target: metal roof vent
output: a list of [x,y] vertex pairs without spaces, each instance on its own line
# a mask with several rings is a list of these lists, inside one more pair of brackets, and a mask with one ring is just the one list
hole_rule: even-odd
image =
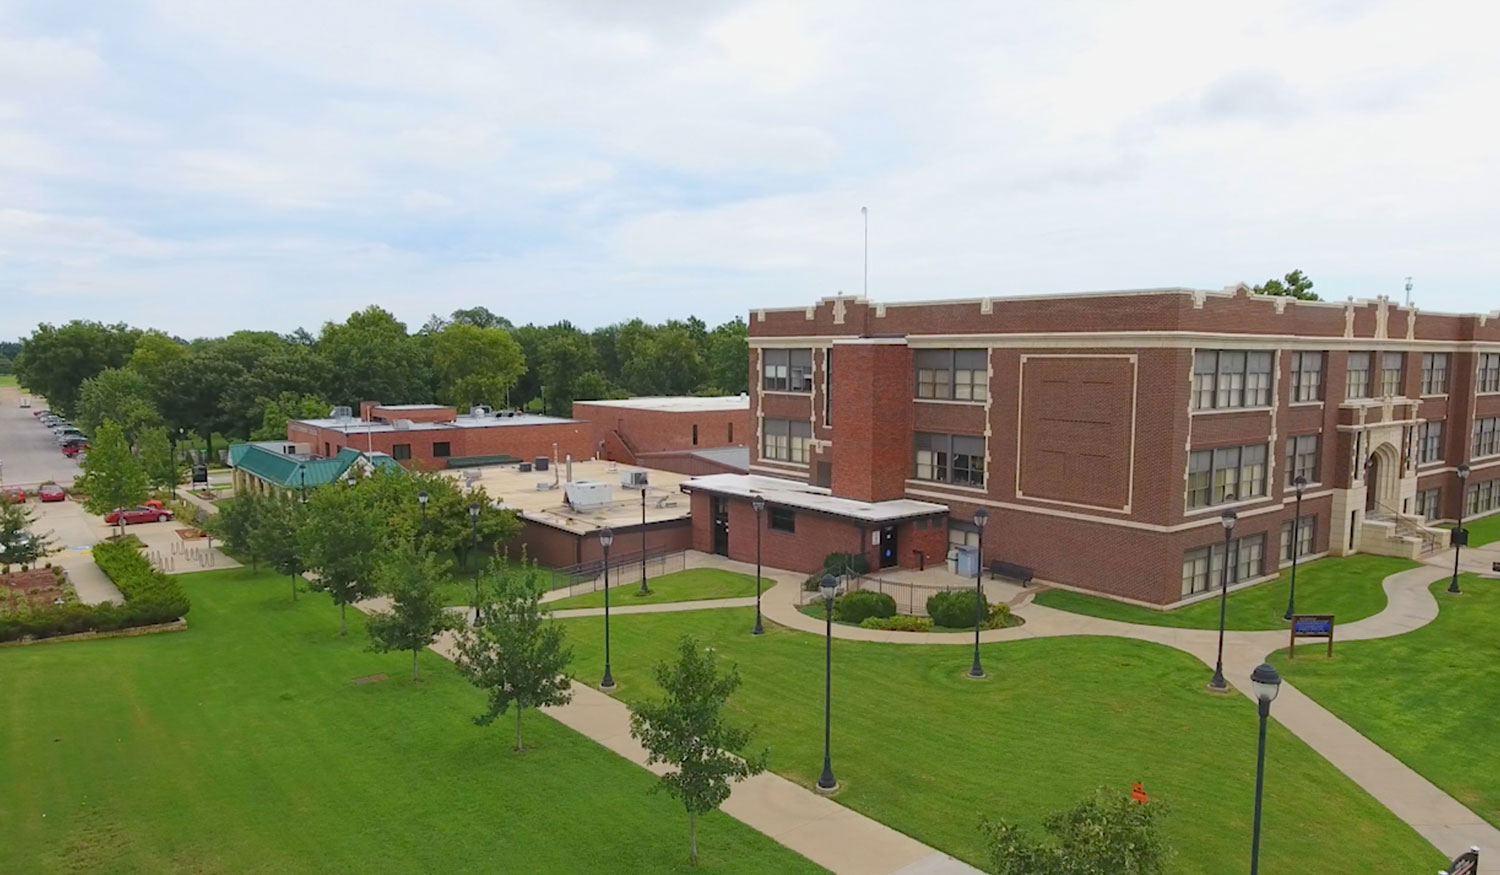
[[412,425],[412,420],[408,419],[397,419],[392,422],[393,430],[402,431],[406,431],[411,429]]

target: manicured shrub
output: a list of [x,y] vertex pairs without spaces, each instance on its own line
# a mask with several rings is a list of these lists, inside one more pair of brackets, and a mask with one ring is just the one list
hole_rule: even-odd
[[189,599],[176,581],[156,569],[133,545],[119,542],[100,542],[92,550],[96,565],[112,580],[125,598],[125,605],[102,604],[91,606],[76,603],[35,609],[23,614],[0,617],[0,641],[16,640],[27,637],[40,638],[90,631],[108,631],[169,622],[186,615],[190,607]]
[[846,593],[836,598],[834,605],[834,618],[840,621],[850,623],[860,623],[867,618],[874,617],[886,618],[894,616],[896,612],[896,603],[890,595],[874,591],[860,590]]
[[[926,606],[928,614],[935,625],[951,628],[973,628],[975,624],[975,609],[976,592],[967,590],[954,590],[937,593],[927,599]],[[990,610],[986,598],[980,593],[980,616],[988,618]]]
[[896,615],[889,617],[868,617],[859,624],[862,628],[884,630],[914,632],[921,632],[930,631],[933,625],[930,618],[905,615]]
[[1009,604],[1002,602],[990,605],[984,628],[989,629],[1005,628],[1012,625],[1012,616]]

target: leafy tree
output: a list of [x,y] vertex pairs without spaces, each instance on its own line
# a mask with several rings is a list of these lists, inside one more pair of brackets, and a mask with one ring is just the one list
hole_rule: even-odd
[[1273,296],[1283,296],[1310,301],[1318,301],[1322,298],[1312,291],[1313,281],[1299,270],[1293,270],[1285,275],[1283,279],[1279,280],[1274,278],[1252,288],[1252,293]]
[[85,433],[92,434],[104,420],[111,420],[120,425],[128,444],[135,445],[144,430],[161,425],[162,419],[155,405],[155,393],[151,384],[138,372],[121,368],[109,368],[83,382],[80,388],[76,419],[79,426]]
[[614,397],[614,391],[610,386],[603,373],[597,370],[592,370],[579,375],[573,386],[573,400],[593,400]]
[[688,330],[678,323],[646,331],[633,346],[624,362],[624,376],[627,387],[639,394],[666,395],[688,394],[703,382],[705,371],[699,349]]
[[384,523],[374,505],[356,493],[355,488],[334,483],[312,491],[297,534],[298,550],[307,569],[317,575],[311,587],[328,593],[340,609],[340,636],[347,635],[346,609],[349,604],[374,594],[373,574],[384,535]]
[[13,373],[13,362],[10,356],[0,352],[0,375],[8,375]]
[[145,500],[149,492],[149,482],[141,461],[132,454],[120,426],[106,419],[99,427],[91,439],[91,447],[81,467],[83,472],[78,479],[79,485],[85,492],[84,506],[93,514],[106,514],[115,509],[133,507]]
[[560,416],[570,416],[573,400],[578,397],[578,381],[583,374],[597,369],[597,358],[586,336],[565,322],[549,330],[549,336],[541,343],[539,369],[544,412]]
[[476,627],[460,629],[457,641],[459,669],[488,696],[486,711],[473,719],[477,725],[488,725],[515,705],[515,751],[522,751],[522,708],[564,705],[572,699],[571,682],[565,672],[572,657],[572,649],[564,646],[565,632],[560,625],[547,619],[539,600],[544,587],[537,568],[490,573],[490,583],[496,594],[495,601],[481,605],[483,621]]
[[378,400],[388,404],[431,401],[429,364],[407,333],[405,325],[388,312],[375,305],[350,315],[345,322],[325,324],[313,349],[327,378],[319,393],[336,405],[357,406],[362,400]]
[[252,430],[249,436],[251,440],[281,440],[287,437],[287,420],[315,418],[326,416],[330,409],[330,404],[312,395],[299,395],[289,392],[283,392],[274,398],[262,398],[261,403],[261,418],[259,426]]
[[1125,794],[1102,787],[1094,795],[1068,810],[1050,815],[1044,821],[1044,827],[1056,840],[1055,844],[1035,841],[1021,828],[1004,821],[980,820],[992,872],[1003,875],[1162,875],[1172,853],[1159,833],[1158,822],[1165,808],[1159,802],[1135,802]]
[[463,308],[455,310],[451,313],[451,323],[469,325],[481,328],[497,328],[509,331],[514,327],[509,319],[495,314],[482,305],[470,308]]
[[25,341],[13,364],[19,381],[33,391],[46,397],[51,408],[69,416],[75,415],[82,382],[106,369],[122,367],[129,358],[140,335],[140,331],[122,324],[106,325],[93,321],[75,320],[59,327],[42,323]]
[[496,328],[481,328],[456,322],[432,337],[432,363],[440,397],[462,410],[476,404],[502,406],[507,393],[525,368],[525,360],[520,347],[507,331]]
[[186,472],[186,468],[174,451],[165,428],[159,426],[143,430],[137,439],[137,448],[138,456],[151,486],[160,491],[171,491],[182,481]]
[[253,537],[267,512],[263,505],[265,499],[260,495],[249,494],[236,497],[219,505],[219,512],[208,517],[204,525],[208,533],[222,542],[225,550],[233,555],[250,561],[253,571],[257,570],[261,556],[256,548],[261,544]]
[[155,389],[159,398],[165,374],[171,366],[189,356],[189,348],[187,344],[181,343],[158,331],[150,330],[143,333],[137,341],[130,356],[127,367],[147,380]]
[[372,614],[369,620],[370,648],[379,652],[410,651],[412,655],[412,680],[418,680],[418,658],[421,651],[432,643],[441,632],[456,627],[456,621],[446,608],[438,585],[449,578],[447,563],[439,561],[429,553],[420,553],[411,544],[402,544],[387,556],[376,573],[375,582],[379,591],[392,599],[392,611]]
[[[225,415],[226,432],[243,438],[268,439],[254,436],[267,425],[266,407],[273,402],[284,408],[292,404],[297,415],[325,416],[331,405],[319,399],[317,410],[309,412],[305,400],[318,398],[321,387],[320,362],[310,347],[293,343],[283,337],[278,345],[256,360],[241,381],[230,386],[220,397],[221,412]],[[280,431],[274,438],[285,438],[285,431]]]
[[749,351],[748,342],[748,328],[744,320],[738,317],[717,327],[707,335],[705,358],[707,379],[717,394],[740,394],[748,391]]
[[305,570],[297,537],[305,515],[305,505],[299,500],[286,495],[265,498],[256,526],[250,536],[253,554],[260,557],[279,573],[290,577],[292,600],[297,601],[298,582]]
[[190,348],[189,354],[166,365],[160,379],[158,405],[170,428],[194,431],[204,439],[208,458],[213,459],[213,433],[229,430],[230,420],[224,413],[220,400],[229,389],[245,379],[246,371],[238,363],[214,350],[212,346]]
[[736,667],[719,674],[716,654],[687,635],[679,641],[676,663],[659,663],[654,670],[655,678],[666,697],[630,705],[632,737],[637,738],[648,752],[647,764],[666,763],[677,768],[660,776],[656,790],[662,790],[682,802],[688,814],[690,859],[697,862],[696,817],[718,808],[730,794],[731,784],[762,772],[767,764],[765,751],[747,758],[739,754],[750,741],[751,730],[729,726],[723,716],[723,708],[741,681]]
[[37,535],[31,531],[36,515],[25,505],[0,499],[0,561],[8,573],[10,565],[16,564],[28,569],[39,560],[57,551],[55,543],[45,535]]
[[[426,552],[435,554],[450,553],[461,567],[467,567],[472,549],[489,550],[519,534],[520,524],[513,511],[496,508],[481,485],[465,492],[455,480],[437,472],[382,469],[359,481],[354,491],[371,505],[378,517],[386,521],[392,538],[398,541],[413,540]],[[429,495],[425,515],[416,495],[423,490]],[[480,510],[476,525],[469,513],[470,504],[479,504]]]

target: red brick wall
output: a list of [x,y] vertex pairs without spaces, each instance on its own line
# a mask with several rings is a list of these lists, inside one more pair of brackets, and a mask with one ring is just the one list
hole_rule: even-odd
[[[754,439],[754,430],[749,409],[695,412],[668,412],[574,402],[572,417],[590,422],[596,446],[612,432],[621,433],[638,454],[681,450],[750,445]],[[698,442],[693,444],[693,428],[696,424],[698,432]]]
[[411,459],[403,464],[435,468],[445,467],[446,459],[433,456],[433,443],[449,442],[451,458],[506,454],[527,460],[544,455],[551,458],[555,442],[559,461],[570,454],[577,460],[593,458],[594,451],[589,424],[581,422],[565,422],[550,424],[495,426],[486,428],[462,428],[426,429],[346,434],[334,429],[310,427],[293,422],[288,422],[288,440],[311,444],[314,453],[323,454],[326,442],[331,456],[346,446],[362,451],[372,450],[394,455],[394,445],[407,443],[411,450]]
[[[559,568],[602,559],[602,550],[596,533],[580,534],[523,518],[522,531],[518,538],[512,555],[518,555],[523,548],[527,558],[538,562],[545,567]],[[646,528],[646,547],[648,554],[684,550],[692,547],[692,526],[688,518],[661,523],[651,523]],[[616,528],[611,555],[639,554],[641,547],[640,538],[641,526]]]
[[912,469],[911,431],[912,411],[912,362],[909,349],[903,344],[848,344],[835,347],[834,411],[835,417],[832,469],[832,489],[836,495],[869,501],[882,501],[901,497],[905,491],[905,482]]

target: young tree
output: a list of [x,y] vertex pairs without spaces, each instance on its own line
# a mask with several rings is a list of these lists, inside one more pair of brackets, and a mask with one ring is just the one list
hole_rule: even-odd
[[112,421],[104,421],[91,440],[91,447],[82,466],[79,484],[86,494],[83,506],[93,514],[107,514],[117,508],[133,507],[145,500],[149,492],[149,481],[140,460],[132,454],[120,427]]
[[1056,840],[1056,844],[1034,841],[1023,829],[1003,821],[980,820],[990,863],[990,871],[999,875],[1102,875],[1107,872],[1128,875],[1162,875],[1172,853],[1159,834],[1157,823],[1165,808],[1158,802],[1134,802],[1127,794],[1101,787],[1094,795],[1068,810],[1050,815],[1044,821],[1044,827]]
[[298,582],[305,569],[297,539],[297,533],[305,513],[305,506],[298,500],[283,495],[265,500],[257,525],[251,534],[252,554],[260,557],[279,573],[290,576],[292,600],[297,601]]
[[34,534],[31,530],[35,518],[33,512],[23,504],[10,502],[0,499],[0,560],[6,571],[13,564],[29,568],[39,560],[55,552],[55,544],[47,537]]
[[426,553],[420,553],[411,545],[403,544],[387,555],[376,572],[375,581],[378,590],[392,599],[391,612],[374,614],[369,618],[370,649],[380,652],[410,651],[412,655],[412,680],[418,681],[418,656],[442,631],[456,627],[456,619],[446,610],[438,585],[449,578],[447,564]]
[[497,599],[482,606],[482,623],[477,627],[461,629],[458,636],[458,665],[474,685],[487,692],[487,710],[473,719],[477,725],[488,725],[515,705],[515,751],[522,751],[522,708],[564,705],[572,699],[571,682],[565,671],[572,658],[572,649],[564,646],[565,632],[559,624],[549,621],[539,602],[543,589],[539,571],[529,569],[490,575]]
[[281,440],[287,438],[287,420],[325,417],[331,408],[329,404],[312,395],[300,395],[290,392],[282,392],[275,398],[264,398],[260,400],[262,411],[259,425],[250,432],[251,440]]
[[1313,281],[1299,270],[1293,270],[1279,280],[1274,278],[1252,288],[1253,293],[1265,295],[1290,297],[1302,300],[1315,301],[1321,300],[1320,296],[1313,292]]
[[137,451],[148,480],[152,487],[160,491],[172,491],[182,480],[186,472],[186,466],[180,462],[174,453],[165,428],[156,427],[143,430],[137,440]]
[[339,484],[332,484],[313,490],[297,534],[298,550],[308,570],[317,574],[312,588],[328,592],[340,609],[340,636],[347,635],[346,605],[374,594],[373,573],[385,530],[377,509],[352,487]]
[[208,517],[204,524],[207,533],[221,541],[225,550],[234,556],[249,560],[253,571],[257,571],[261,557],[257,549],[259,543],[253,536],[267,514],[263,506],[265,500],[262,496],[250,494],[236,497],[219,505],[219,512]]
[[730,784],[762,772],[767,764],[765,751],[747,758],[740,754],[751,738],[751,730],[732,727],[721,716],[725,703],[742,682],[735,666],[722,675],[718,672],[716,654],[687,635],[679,641],[677,662],[657,664],[654,677],[666,698],[631,704],[631,734],[648,750],[648,764],[667,763],[677,768],[661,776],[654,790],[663,790],[682,802],[688,814],[690,860],[697,862],[696,817],[718,808],[730,794]]

